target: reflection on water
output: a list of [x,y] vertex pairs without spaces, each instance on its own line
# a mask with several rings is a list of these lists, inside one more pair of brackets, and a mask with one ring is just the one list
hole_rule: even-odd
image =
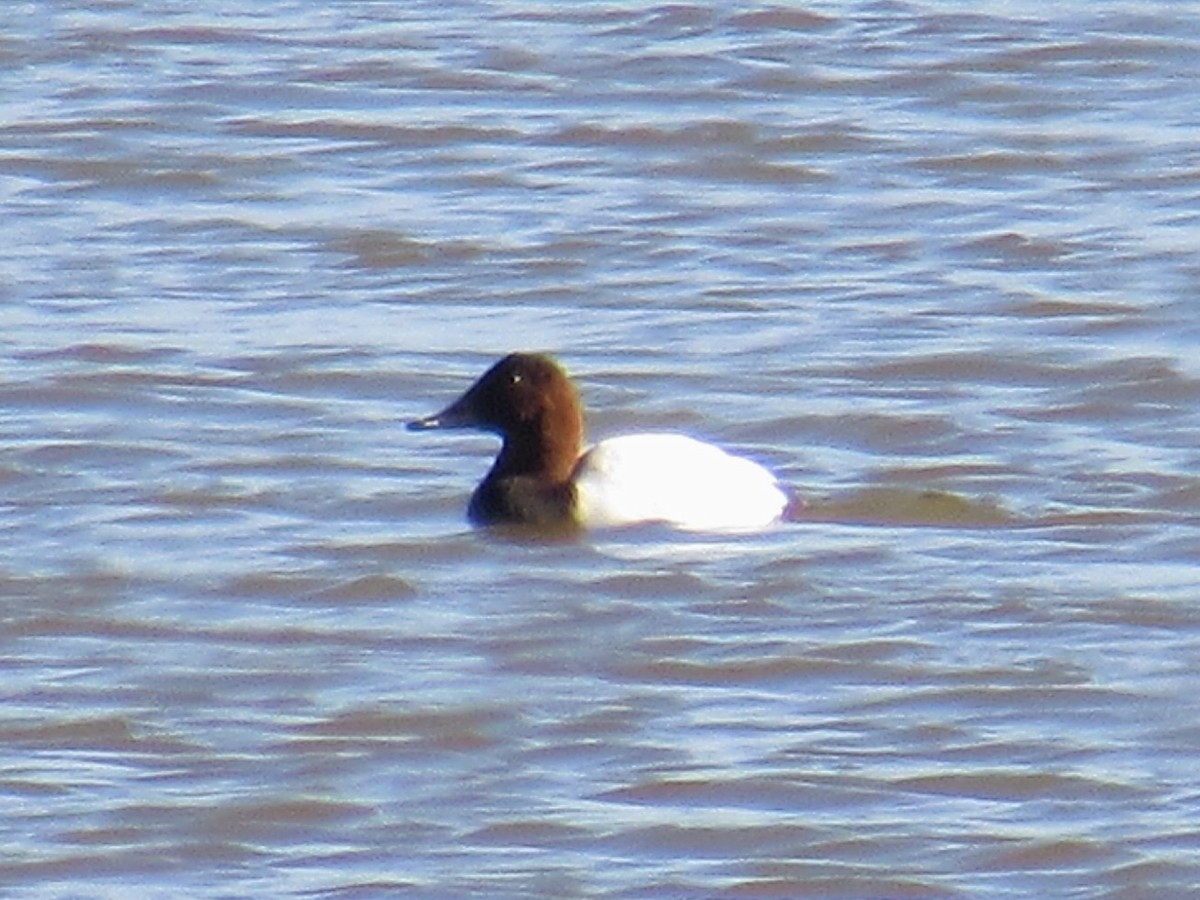
[[983,527],[1011,525],[1015,520],[998,502],[987,500],[974,500],[947,492],[930,490],[920,491],[895,488],[867,488],[836,499],[807,503],[801,518],[810,521],[852,522],[881,524],[888,523],[905,526]]
[[[3,115],[0,400],[0,660],[6,701],[0,719],[0,884],[23,897],[146,896],[924,896],[1191,896],[1200,878],[1194,858],[1198,548],[1195,149],[1198,28],[1185,17],[1134,2],[1005,5],[995,12],[861,2],[804,8],[628,5],[230,4],[146,9],[85,1],[14,7],[0,58],[9,75]],[[808,500],[800,519],[754,535],[688,535],[651,527],[563,538],[471,531],[462,510],[496,449],[487,435],[418,443],[400,427],[511,349],[555,350],[578,377],[594,439],[634,430],[683,430],[761,459]]]

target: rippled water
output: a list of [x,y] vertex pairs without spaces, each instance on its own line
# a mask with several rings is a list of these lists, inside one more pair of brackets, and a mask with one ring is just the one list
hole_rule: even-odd
[[[1200,204],[1200,17],[1190,3],[950,4],[318,3],[198,4],[82,0],[6,6],[0,105],[0,487],[0,667],[0,893],[25,897],[725,897],[1193,897],[1200,891],[1200,440]],[[399,423],[442,406],[500,353],[552,349],[579,378],[595,436],[646,428],[694,432],[764,460],[810,500],[805,521],[737,539],[637,528],[568,542],[472,532],[462,512],[496,445],[487,437],[406,434]]]

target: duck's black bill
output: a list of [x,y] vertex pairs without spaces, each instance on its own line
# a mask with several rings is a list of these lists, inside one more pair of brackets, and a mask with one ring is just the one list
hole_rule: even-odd
[[438,429],[445,427],[438,416],[435,415],[416,420],[410,421],[406,425],[408,431],[421,431]]
[[438,413],[419,419],[411,421],[407,424],[407,430],[414,431],[476,427],[476,419],[469,408],[464,404],[457,402]]

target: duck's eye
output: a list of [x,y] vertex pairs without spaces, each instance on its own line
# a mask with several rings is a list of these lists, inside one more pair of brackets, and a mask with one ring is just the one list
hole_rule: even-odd
[[510,376],[510,383],[514,385],[521,384],[523,381],[523,376],[519,373],[512,373]]

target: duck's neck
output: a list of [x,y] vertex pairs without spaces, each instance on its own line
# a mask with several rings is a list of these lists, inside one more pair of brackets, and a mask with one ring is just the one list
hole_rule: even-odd
[[561,435],[553,436],[541,435],[534,439],[518,436],[505,437],[502,448],[494,463],[491,474],[495,477],[536,476],[557,484],[568,481],[580,454],[582,441],[580,435],[576,434],[569,437]]
[[583,437],[583,423],[578,407],[560,410],[552,410],[545,414],[534,428],[523,429],[505,436],[503,445],[491,472],[496,477],[522,476],[535,476],[556,483],[565,483],[570,477],[581,452]]

